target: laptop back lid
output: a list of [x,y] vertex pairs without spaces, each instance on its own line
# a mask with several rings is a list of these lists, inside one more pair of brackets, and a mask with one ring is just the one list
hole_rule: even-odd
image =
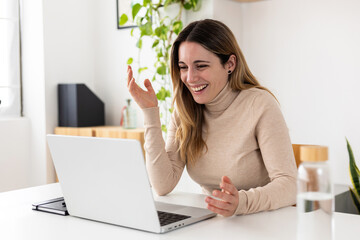
[[144,162],[143,155],[140,144],[137,140],[108,138],[82,137],[54,135],[47,135],[48,143],[68,210],[71,215],[93,220],[154,232],[160,232],[160,226]]

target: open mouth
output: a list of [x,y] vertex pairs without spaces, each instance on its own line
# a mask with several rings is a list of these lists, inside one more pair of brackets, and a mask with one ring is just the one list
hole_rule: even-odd
[[192,91],[197,93],[203,91],[208,85],[209,84],[205,84],[203,85],[202,85],[198,87],[191,87]]

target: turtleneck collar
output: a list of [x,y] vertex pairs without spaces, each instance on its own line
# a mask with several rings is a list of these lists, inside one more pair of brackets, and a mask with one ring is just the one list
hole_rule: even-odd
[[208,112],[216,114],[220,114],[226,110],[231,104],[238,95],[240,91],[232,90],[228,81],[225,86],[213,100],[209,103],[205,104],[205,108]]

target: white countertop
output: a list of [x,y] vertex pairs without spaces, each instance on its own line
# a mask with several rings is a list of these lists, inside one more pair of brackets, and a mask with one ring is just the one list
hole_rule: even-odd
[[[36,240],[47,239],[89,239],[170,239],[247,239],[261,240],[266,239],[287,240],[296,239],[297,222],[296,207],[288,207],[273,211],[259,213],[255,214],[225,218],[220,216],[198,223],[164,234],[155,234],[87,220],[69,216],[63,216],[34,211],[31,208],[32,203],[62,196],[59,184],[51,184],[47,185],[2,193],[0,193],[0,239],[32,239]],[[335,239],[348,239],[360,236],[360,216],[341,213],[334,213],[334,221]],[[200,207],[205,207],[204,199],[204,195],[176,192],[164,197],[155,197],[160,201]]]

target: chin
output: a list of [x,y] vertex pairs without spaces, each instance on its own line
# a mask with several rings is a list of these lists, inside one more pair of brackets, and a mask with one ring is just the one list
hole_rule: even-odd
[[201,104],[206,104],[210,102],[211,101],[209,101],[205,99],[201,99],[194,97],[193,98],[193,99],[196,103]]

